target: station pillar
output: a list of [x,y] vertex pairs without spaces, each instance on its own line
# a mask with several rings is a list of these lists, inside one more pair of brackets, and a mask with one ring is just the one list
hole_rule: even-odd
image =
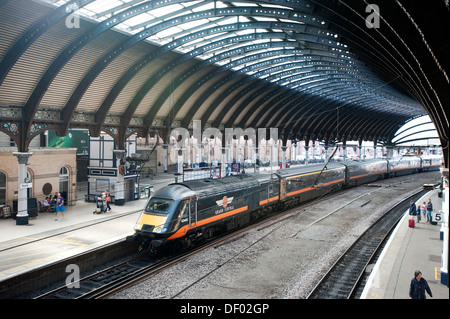
[[308,165],[309,161],[309,145],[306,145],[304,146],[305,150],[305,165]]
[[282,169],[286,168],[286,154],[287,146],[283,146],[281,147],[282,151],[282,167],[281,167]]
[[386,149],[386,158],[390,159],[393,158],[393,152],[394,150],[392,146],[387,146]]
[[28,213],[28,194],[27,190],[29,186],[29,181],[26,181],[27,175],[27,164],[28,160],[32,153],[24,152],[13,152],[13,155],[17,157],[19,165],[18,166],[18,195],[17,210],[18,212],[16,218],[16,225],[27,225],[29,216]]
[[[125,201],[125,181],[124,183],[125,178],[124,176],[125,172],[119,169],[118,172],[117,177],[117,181],[115,185],[115,205],[124,205]],[[117,167],[118,167],[124,164],[123,162],[126,157],[126,150],[113,150],[113,152],[116,156],[117,163]]]
[[164,173],[167,173],[168,171],[168,153],[167,155],[168,147],[170,145],[166,144],[163,144],[163,161],[164,169]]
[[259,173],[259,164],[257,163],[260,163],[259,156],[259,149],[255,147],[255,161],[254,166],[255,164],[254,171],[255,173]]
[[177,153],[178,155],[178,161],[177,159],[178,167],[177,173],[178,179],[177,177],[177,182],[182,182],[184,181],[183,174],[183,149],[179,148]]

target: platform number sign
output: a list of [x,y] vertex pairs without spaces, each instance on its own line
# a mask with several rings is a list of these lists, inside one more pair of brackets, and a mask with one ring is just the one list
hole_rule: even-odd
[[444,223],[445,221],[444,215],[445,216],[442,211],[437,212],[433,211],[432,214],[432,221],[435,221],[439,223]]

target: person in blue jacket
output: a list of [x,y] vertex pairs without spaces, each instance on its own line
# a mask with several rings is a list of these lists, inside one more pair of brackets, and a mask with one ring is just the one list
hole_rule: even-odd
[[431,200],[432,199],[428,199],[427,208],[427,215],[426,213],[427,219],[427,223],[431,223],[432,220],[431,213],[433,210],[433,206]]
[[416,215],[416,207],[414,201],[411,201],[411,203],[409,209],[409,215],[414,216]]
[[409,298],[412,299],[426,299],[425,291],[433,298],[432,293],[428,284],[426,280],[422,277],[422,273],[418,270],[416,270],[414,274],[414,278],[411,281],[409,292]]

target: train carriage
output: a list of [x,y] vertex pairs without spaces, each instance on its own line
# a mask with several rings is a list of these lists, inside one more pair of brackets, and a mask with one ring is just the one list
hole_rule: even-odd
[[421,165],[422,171],[426,172],[427,171],[436,171],[440,169],[442,158],[441,156],[428,156],[426,157],[422,157],[422,161]]
[[418,156],[408,156],[410,155],[391,159],[388,160],[388,171],[391,176],[399,176],[416,173],[421,169],[421,165],[422,159]]
[[350,186],[354,186],[375,181],[381,179],[385,177],[387,173],[388,167],[387,168],[388,162],[384,159],[368,159],[370,160],[358,161],[346,161],[341,163],[347,167],[346,183]]
[[259,183],[257,191],[257,204],[260,208],[271,207],[274,203],[278,201],[280,197],[280,180],[275,174],[265,173],[258,174],[252,175]]
[[283,169],[276,172],[280,179],[280,200],[285,201],[283,200],[289,201],[295,197],[297,202],[299,197],[301,201],[313,199],[327,193],[332,189],[339,189],[345,182],[345,166],[338,163],[328,163],[325,168],[323,164],[311,165],[298,168]]

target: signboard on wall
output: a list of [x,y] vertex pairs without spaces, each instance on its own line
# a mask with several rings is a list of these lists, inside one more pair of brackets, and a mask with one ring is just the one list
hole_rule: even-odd
[[88,130],[81,130],[69,129],[67,135],[63,137],[58,137],[54,130],[48,130],[47,139],[47,144],[49,147],[64,148],[77,148],[77,155],[88,155],[89,144],[88,143],[89,138],[88,137]]

